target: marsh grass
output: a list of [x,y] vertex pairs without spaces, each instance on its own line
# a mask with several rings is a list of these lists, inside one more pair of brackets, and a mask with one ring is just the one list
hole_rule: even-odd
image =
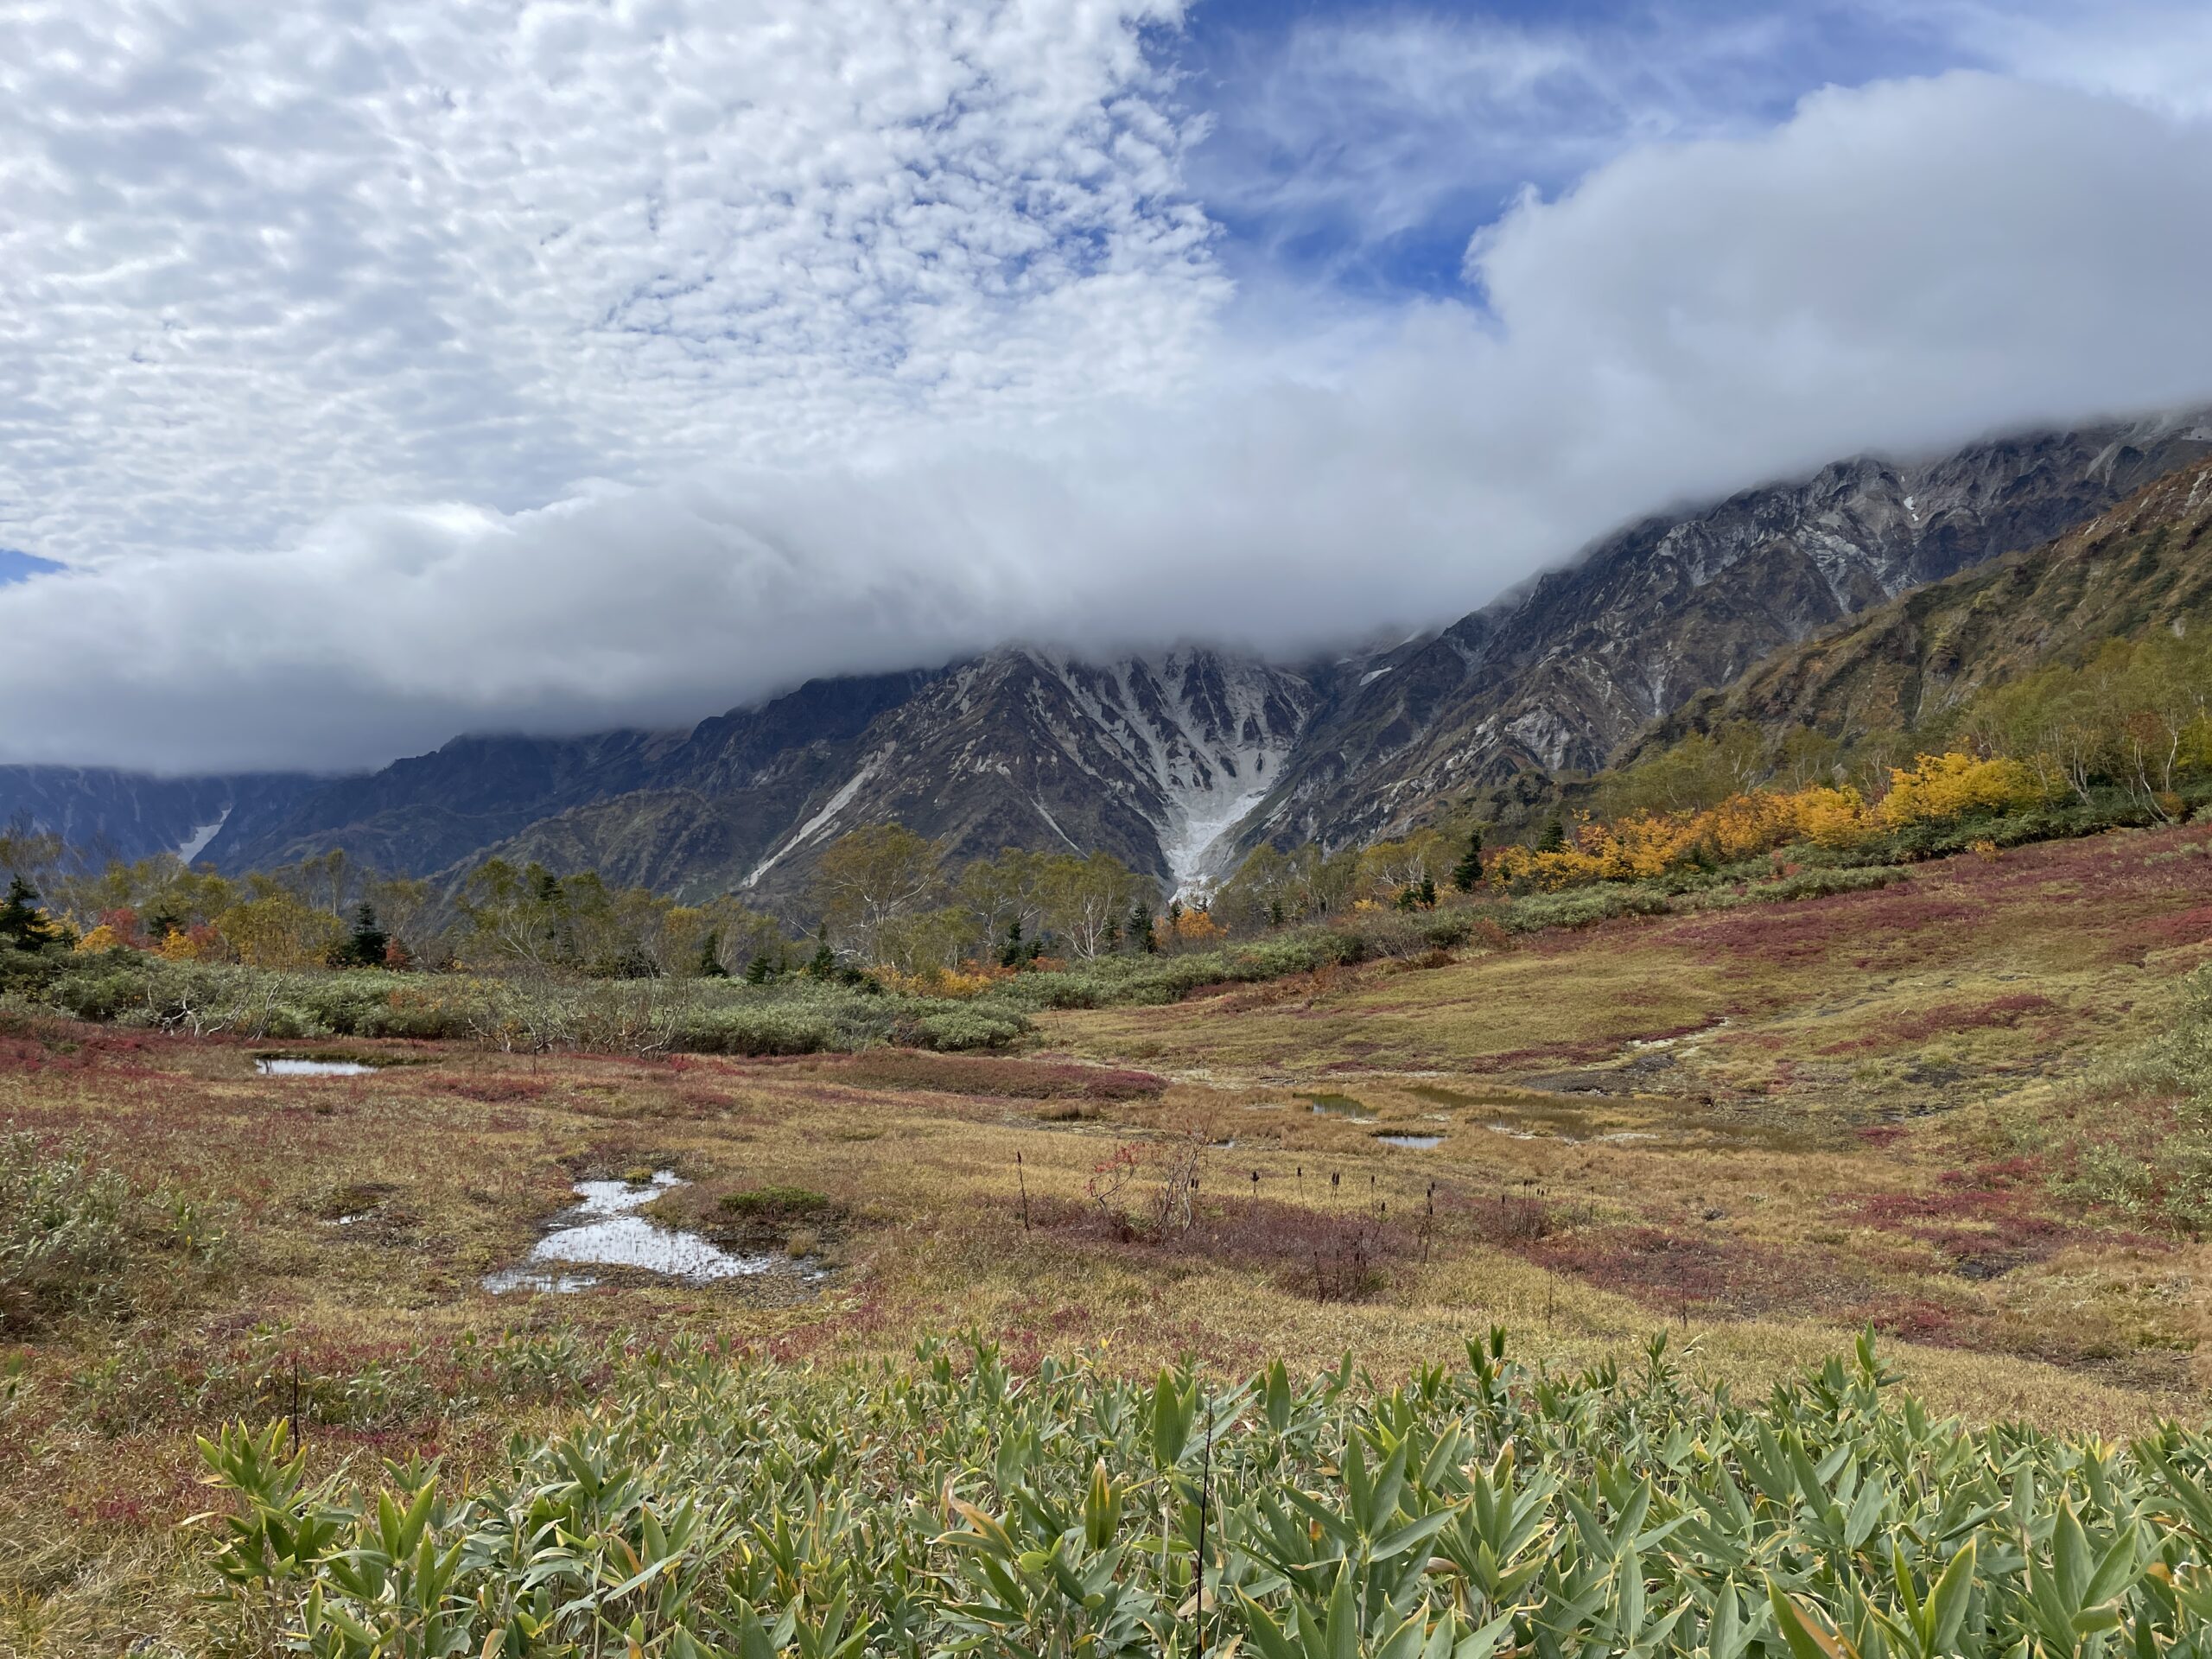
[[2015,1122],[2018,1143],[2050,1159],[2062,1190],[2070,1196],[2198,1235],[2212,1226],[2212,966],[2191,973],[2171,1018],[2158,1034],[2098,1066],[2069,1092],[2056,1121],[2037,1119]]
[[129,1244],[124,1212],[130,1195],[119,1173],[100,1166],[82,1143],[50,1150],[29,1133],[0,1137],[0,1332],[25,1332],[67,1314],[118,1306]]

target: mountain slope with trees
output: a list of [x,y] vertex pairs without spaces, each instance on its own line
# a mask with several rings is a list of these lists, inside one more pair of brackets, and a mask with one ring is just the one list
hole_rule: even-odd
[[1994,439],[1934,460],[1906,464],[1867,456],[1826,467],[1808,479],[1742,493],[1707,510],[1652,518],[1601,543],[1580,561],[1383,660],[1314,730],[1242,839],[1353,841],[1403,828],[1445,798],[1474,795],[1498,806],[1548,792],[1552,775],[1596,771],[1640,728],[1710,686],[1726,686],[1775,651],[1921,585],[2052,538],[2212,450],[2212,419],[2202,416]]
[[814,680],[761,706],[721,714],[687,732],[601,732],[586,736],[461,736],[436,751],[322,788],[256,834],[218,836],[207,854],[223,869],[271,868],[334,847],[396,873],[428,874],[467,861],[533,826],[602,801],[629,801],[599,841],[575,831],[548,836],[556,856],[605,842],[609,856],[564,862],[564,868],[631,868],[671,878],[713,861],[721,848],[776,833],[885,708],[895,708],[932,677],[910,673]]
[[1958,721],[1978,696],[2053,664],[2085,663],[2110,643],[2187,637],[2212,611],[2212,462],[2199,462],[2165,477],[2056,540],[1928,586],[1766,660],[1726,689],[1703,692],[1640,735],[1624,760],[1644,760],[1694,734],[1747,721],[1777,739],[1802,730],[1847,746],[1889,734],[1927,733]]
[[1207,649],[1101,665],[1016,647],[948,670],[877,716],[770,832],[746,794],[713,786],[621,795],[539,821],[495,849],[504,857],[601,870],[684,892],[737,889],[772,904],[803,892],[814,861],[837,831],[895,819],[942,842],[956,861],[1009,847],[1102,849],[1172,887],[1217,874],[1262,842],[1347,845],[1399,831],[1471,796],[1486,815],[1550,796],[1557,773],[1598,770],[1616,747],[1707,683],[1726,684],[1772,652],[1929,582],[2047,540],[2212,450],[2212,421],[2195,416],[2012,436],[1910,465],[1863,457],[1703,510],[1646,520],[1520,594],[1395,650],[1292,670]]
[[1201,647],[1095,664],[1032,647],[1010,647],[930,678],[805,772],[806,789],[764,797],[761,779],[702,778],[680,791],[641,791],[591,804],[533,824],[493,850],[500,857],[566,868],[596,868],[623,880],[689,892],[733,891],[773,899],[802,893],[822,852],[839,835],[866,823],[899,821],[941,844],[954,862],[991,855],[1007,846],[1056,853],[1104,851],[1165,885],[1217,873],[1207,850],[1257,800],[1303,734],[1319,697],[1308,681],[1290,671]]

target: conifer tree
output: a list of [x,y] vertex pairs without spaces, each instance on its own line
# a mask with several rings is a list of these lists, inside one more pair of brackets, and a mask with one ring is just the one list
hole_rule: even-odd
[[22,876],[17,875],[11,878],[4,901],[0,901],[0,945],[27,950],[36,949],[55,938],[55,931],[38,908],[39,894]]
[[705,978],[726,978],[729,976],[721,959],[721,936],[719,930],[710,930],[702,943],[698,968],[699,976]]
[[1558,814],[1554,814],[1545,822],[1537,843],[1536,850],[1541,853],[1550,853],[1566,850],[1567,840],[1563,819]]
[[1470,831],[1467,847],[1452,873],[1451,879],[1454,887],[1462,893],[1471,892],[1482,883],[1483,876],[1483,834],[1479,826]]
[[365,901],[357,905],[351,930],[340,952],[342,965],[365,967],[381,967],[385,960],[391,936],[378,924],[373,907]]
[[1149,906],[1141,901],[1132,908],[1128,925],[1128,937],[1133,950],[1141,954],[1157,954],[1158,946],[1154,914]]

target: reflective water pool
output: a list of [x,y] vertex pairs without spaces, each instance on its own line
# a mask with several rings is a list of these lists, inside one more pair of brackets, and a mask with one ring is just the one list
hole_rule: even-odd
[[1345,1095],[1332,1093],[1319,1093],[1302,1096],[1314,1114],[1336,1116],[1356,1120],[1370,1120],[1376,1115],[1360,1101]]
[[270,1058],[256,1058],[256,1070],[264,1076],[325,1077],[365,1075],[378,1070],[375,1065],[358,1062]]
[[515,1290],[566,1292],[587,1288],[598,1282],[592,1275],[548,1272],[544,1264],[599,1265],[638,1268],[695,1284],[766,1273],[777,1259],[771,1255],[734,1255],[700,1235],[672,1229],[636,1212],[679,1181],[672,1171],[663,1170],[646,1182],[602,1180],[576,1182],[574,1190],[582,1202],[555,1219],[554,1229],[539,1240],[524,1265],[486,1275],[483,1287],[496,1293]]

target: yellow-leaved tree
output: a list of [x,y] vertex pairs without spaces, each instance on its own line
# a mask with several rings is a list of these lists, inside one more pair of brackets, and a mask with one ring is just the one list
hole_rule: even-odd
[[2021,761],[2005,757],[1984,759],[1955,751],[1936,755],[1922,754],[1913,767],[1892,770],[1890,788],[1878,806],[1882,823],[1897,827],[1931,821],[1949,821],[1972,813],[2011,810],[2034,804],[2045,792],[2032,770]]
[[345,924],[335,914],[312,906],[290,892],[273,888],[232,906],[218,918],[215,925],[224,941],[242,962],[255,967],[293,969],[324,966],[346,934]]
[[880,961],[887,930],[931,906],[942,885],[940,848],[898,823],[866,826],[842,836],[823,853],[815,875],[812,892],[817,910],[840,944],[867,963]]

